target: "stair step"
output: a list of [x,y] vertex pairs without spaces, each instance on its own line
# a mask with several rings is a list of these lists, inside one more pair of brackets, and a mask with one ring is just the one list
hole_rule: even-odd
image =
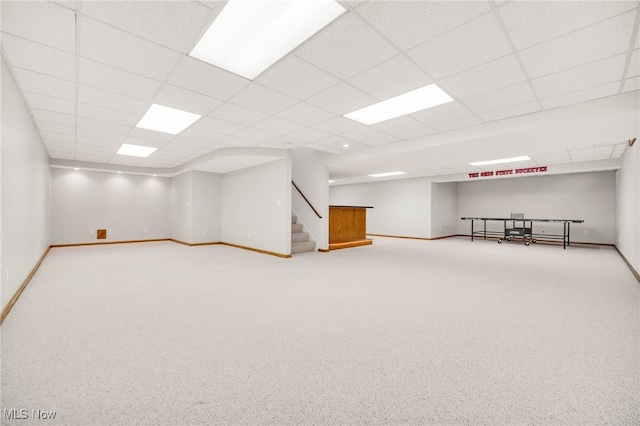
[[303,225],[301,224],[292,223],[291,228],[291,232],[293,233],[302,232],[303,230]]
[[300,242],[292,243],[291,248],[291,253],[293,254],[306,252],[310,252],[315,250],[315,242],[311,241],[307,241],[305,242]]
[[291,242],[293,243],[304,242],[309,240],[309,234],[304,232],[297,232],[291,234]]
[[296,224],[297,222],[297,216],[293,215],[291,217],[291,222],[292,224]]

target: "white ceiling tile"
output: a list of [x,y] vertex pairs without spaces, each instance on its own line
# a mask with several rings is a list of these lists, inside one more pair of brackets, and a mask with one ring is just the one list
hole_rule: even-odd
[[402,133],[418,129],[424,127],[424,124],[413,118],[409,116],[403,116],[377,124],[371,126],[372,128],[385,133],[390,134],[395,134]]
[[150,102],[103,90],[83,85],[79,85],[78,98],[78,102],[110,109],[137,115],[141,117],[150,106]]
[[631,91],[638,90],[640,89],[640,77],[635,77],[627,79],[626,79],[624,84],[623,91],[623,92],[627,92]]
[[201,115],[206,115],[223,103],[220,100],[191,91],[171,85],[165,84],[153,99],[153,103]]
[[303,125],[309,126],[328,119],[335,115],[304,102],[301,102],[277,114],[277,116]]
[[41,1],[2,1],[1,27],[3,32],[9,33],[75,54],[75,12],[54,3]]
[[634,25],[635,13],[627,13],[623,15],[532,47],[520,52],[520,56],[530,77],[535,78],[602,59],[614,55],[626,52],[628,48],[632,30]]
[[236,133],[242,130],[244,126],[226,121],[210,117],[203,117],[194,124],[191,128],[195,128],[226,135],[231,135]]
[[105,65],[86,59],[80,58],[79,63],[79,76],[78,80],[80,84],[94,87],[141,99],[150,101],[161,85],[158,81],[147,78],[125,71]]
[[77,124],[78,128],[82,128],[116,134],[125,135],[131,130],[131,126],[126,126],[108,122],[80,117],[77,120]]
[[32,108],[31,112],[36,120],[40,122],[46,122],[59,124],[69,126],[75,126],[75,117],[70,114],[64,114],[56,112],[43,110]]
[[303,100],[320,92],[340,82],[340,80],[293,55],[291,55],[276,64],[260,75],[255,81],[260,84],[298,99]]
[[341,145],[341,149],[343,152],[345,147],[342,147],[343,144],[357,143],[356,142],[345,137],[339,136],[331,136],[326,139],[321,140],[315,143],[315,145],[321,145],[325,146],[334,145],[338,143],[342,144]]
[[299,124],[286,120],[275,117],[269,117],[264,120],[255,124],[253,127],[275,133],[280,134],[288,134],[297,130],[298,130],[304,127]]
[[75,143],[75,136],[71,135],[57,133],[42,131],[39,132],[46,144],[48,144],[53,141]]
[[287,108],[298,102],[296,99],[255,83],[252,83],[247,87],[230,99],[230,101],[238,105],[268,114],[274,114]]
[[120,155],[116,154],[107,162],[110,164],[129,166],[137,166],[144,160],[143,158],[128,156]]
[[78,116],[111,122],[131,126],[135,125],[139,121],[141,116],[138,114],[133,114],[122,112],[87,104],[78,103]]
[[234,123],[250,126],[268,117],[268,115],[260,112],[227,102],[226,102],[212,112],[209,116],[215,118]]
[[173,144],[188,147],[195,149],[202,149],[211,145],[212,143],[211,141],[201,140],[203,139],[194,138],[186,136],[184,132],[178,136],[171,141],[170,144]]
[[77,143],[76,146],[76,152],[79,153],[83,152],[84,153],[97,153],[113,155],[119,149],[119,145],[106,146],[104,145],[96,145]]
[[49,150],[49,153],[51,158],[62,159],[67,159],[74,160],[76,156],[72,153],[55,151],[53,150]]
[[400,138],[392,135],[385,135],[378,138],[368,139],[364,142],[368,145],[373,146],[380,146],[389,144],[400,141]]
[[428,125],[438,124],[443,122],[455,120],[473,115],[473,114],[469,109],[459,102],[452,102],[428,109],[410,115],[414,118]]
[[541,110],[541,108],[537,101],[534,101],[521,104],[516,106],[512,106],[502,109],[494,110],[490,112],[484,113],[479,114],[481,119],[485,121],[492,121],[533,113]]
[[250,140],[257,142],[265,142],[273,139],[278,136],[277,134],[253,128],[248,127],[239,132],[234,135],[239,138]]
[[319,123],[313,125],[314,128],[336,135],[351,131],[365,127],[363,125],[350,119],[340,116],[334,116],[334,117]]
[[[367,148],[370,148],[370,145],[357,141],[347,140],[341,140],[343,141],[338,141],[328,144],[322,144],[323,146],[335,149],[342,153],[346,153],[356,151]],[[343,146],[347,143],[347,147]]]
[[491,6],[487,1],[391,1],[387,2],[377,1],[369,1],[358,8],[358,13],[370,22],[395,44],[404,49],[408,49],[447,31],[489,10]]
[[71,81],[75,81],[75,63],[76,59],[74,55],[67,53],[26,40],[2,33],[2,48],[8,62],[14,67],[23,68]]
[[580,149],[575,149],[569,150],[569,154],[572,160],[575,161],[597,159],[603,159],[610,158],[613,149],[610,145],[605,147],[599,147]]
[[61,150],[74,151],[76,146],[75,142],[64,141],[52,140],[46,140],[45,143],[47,147],[52,149]]
[[125,1],[111,2],[89,1],[83,3],[82,13],[122,29],[135,35],[182,52],[188,49],[209,17],[211,10],[198,2],[176,1],[147,2],[143,1]]
[[626,58],[626,55],[618,55],[618,56],[561,72],[536,79],[532,82],[538,96],[542,99],[562,94],[579,90],[609,82],[618,81],[622,76]]
[[[180,141],[173,140],[162,147],[162,152],[168,151],[179,152],[185,154],[192,154],[197,152],[203,149],[203,147],[199,147],[191,145],[184,144]],[[208,144],[204,147],[212,145],[213,144]]]
[[370,105],[376,103],[377,99],[353,87],[346,83],[341,83],[323,92],[308,99],[307,102],[339,115],[345,114]]
[[94,162],[105,163],[109,161],[113,154],[103,153],[90,152],[86,151],[77,151],[75,155],[74,159],[78,161]]
[[53,123],[45,122],[38,122],[38,127],[41,131],[48,132],[64,134],[68,135],[72,135],[72,136],[76,134],[74,126],[67,126]]
[[426,85],[432,82],[426,73],[403,55],[399,55],[349,79],[348,83],[357,88],[375,97],[379,100],[387,99],[392,97]]
[[334,23],[296,51],[296,55],[324,70],[342,79],[346,79],[366,70],[396,55],[399,52],[359,18],[354,14],[347,14]]
[[164,80],[180,58],[180,54],[169,49],[139,38],[92,19],[82,17],[80,28],[80,56],[87,58],[138,74],[145,75],[156,80]]
[[466,127],[473,125],[480,124],[481,120],[475,116],[465,118],[461,119],[438,124],[434,125],[433,127],[442,132],[456,129]]
[[252,140],[245,139],[234,136],[228,136],[228,137],[221,141],[221,142],[230,147],[252,147],[256,145],[256,142]]
[[23,69],[17,68],[13,70],[20,86],[23,90],[68,100],[75,101],[75,83],[43,74]]
[[550,159],[561,159],[564,161],[571,161],[567,149],[559,151],[528,154],[529,157],[538,162],[544,162]]
[[469,70],[460,73],[442,80],[442,88],[455,98],[462,99],[508,86],[524,81],[525,77],[518,63],[513,55],[510,55]]
[[207,95],[222,100],[227,100],[237,93],[243,88],[252,82],[251,81],[217,67],[211,65],[199,60],[185,56],[167,81],[169,83]]
[[617,94],[620,86],[619,82],[612,83],[577,91],[541,100],[543,107],[547,109],[573,104]]
[[340,150],[327,146],[316,144],[310,143],[306,145],[305,146],[305,147],[316,150],[317,151],[326,152],[336,154],[342,153],[342,150]]
[[351,140],[366,143],[370,140],[381,138],[387,136],[383,133],[379,131],[369,127],[364,128],[360,129],[343,134],[342,136]]
[[33,108],[57,112],[65,114],[75,114],[75,104],[71,101],[35,93],[23,91],[27,104],[32,108]]
[[292,137],[289,135],[285,136],[281,136],[259,145],[260,147],[264,147],[284,149],[294,149],[302,147],[307,145],[308,143],[307,141],[303,141]]
[[637,2],[625,1],[547,1],[543,2],[535,1],[512,1],[498,9],[505,25],[516,48],[521,49],[540,43],[611,17],[637,6]]
[[223,139],[228,136],[226,134],[210,131],[192,126],[181,133],[180,136],[184,136],[188,138],[194,139],[198,139],[203,141],[207,141],[207,143],[211,143],[219,141]]
[[147,138],[142,138],[138,136],[130,136],[119,142],[124,143],[138,145],[150,147],[160,148],[167,143],[166,141],[154,140]]
[[636,49],[632,53],[628,70],[626,77],[628,78],[640,75],[640,49]]
[[494,14],[487,14],[475,20],[414,48],[406,53],[433,77],[439,79],[490,61],[511,53],[511,48]]
[[515,85],[476,96],[464,99],[464,104],[469,108],[476,113],[482,113],[501,109],[512,106],[534,101],[536,98],[528,82],[524,82]]
[[140,128],[134,127],[129,133],[129,137],[138,138],[155,141],[166,142],[171,140],[176,136],[169,134]]
[[111,133],[89,129],[82,128],[78,128],[77,133],[78,137],[93,139],[109,141],[110,142],[122,142],[126,136],[113,133]]
[[438,132],[437,131],[427,126],[423,126],[423,127],[412,130],[395,134],[395,136],[403,140],[407,140],[412,139],[419,138],[433,134]]
[[98,150],[115,150],[119,149],[121,145],[121,141],[109,141],[79,136],[77,139],[77,144],[83,146],[88,149],[90,148]]
[[309,127],[307,127],[300,130],[293,132],[289,136],[308,142],[316,142],[327,138],[331,136],[331,134],[325,132],[320,130]]

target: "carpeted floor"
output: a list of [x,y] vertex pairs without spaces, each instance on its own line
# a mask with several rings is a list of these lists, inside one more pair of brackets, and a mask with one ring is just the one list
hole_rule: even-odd
[[[2,425],[266,425],[307,424],[544,425],[640,425],[639,285],[614,248],[578,246],[503,244],[459,238],[431,241],[375,238],[374,245],[325,253],[306,253],[283,259],[225,246],[190,247],[164,242],[53,249],[2,326]],[[37,420],[35,410],[55,411],[55,419]]]

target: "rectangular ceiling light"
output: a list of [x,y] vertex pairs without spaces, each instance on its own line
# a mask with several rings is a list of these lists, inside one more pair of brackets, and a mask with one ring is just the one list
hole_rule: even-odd
[[128,144],[123,144],[117,152],[117,154],[121,155],[125,155],[139,157],[147,157],[151,154],[157,150],[157,148],[151,147],[143,146]]
[[497,164],[517,162],[530,160],[530,156],[518,156],[520,157],[515,157],[502,159],[485,161],[475,162],[469,163],[470,165],[475,166],[481,166]]
[[390,172],[374,174],[367,175],[370,177],[386,177],[391,176],[402,175],[406,174],[405,172],[397,171],[395,172]]
[[343,13],[345,9],[334,0],[315,0],[311,1],[291,0],[268,1],[244,0],[230,0],[188,55],[239,75],[251,80]]
[[426,109],[447,103],[455,100],[435,84],[431,84],[423,87],[369,106],[344,115],[346,117],[366,125],[371,125]]
[[196,114],[156,104],[153,103],[135,127],[176,135],[177,135],[203,116]]

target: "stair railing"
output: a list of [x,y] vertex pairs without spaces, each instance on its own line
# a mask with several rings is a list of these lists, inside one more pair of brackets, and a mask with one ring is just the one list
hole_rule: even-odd
[[316,215],[318,218],[322,219],[322,217],[309,201],[306,197],[298,187],[292,180],[291,182],[294,187],[313,211]]

